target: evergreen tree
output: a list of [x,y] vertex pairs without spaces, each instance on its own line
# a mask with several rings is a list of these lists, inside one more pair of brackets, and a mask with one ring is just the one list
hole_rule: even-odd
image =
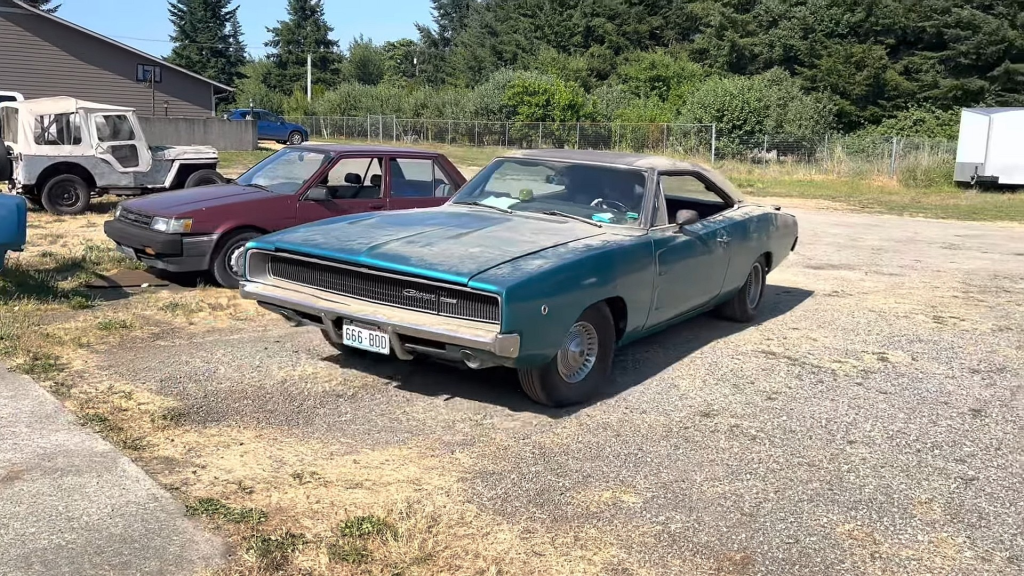
[[238,79],[241,67],[246,63],[246,50],[241,37],[241,30],[237,17],[238,7],[231,7],[232,0],[172,0],[169,4],[170,19],[175,30],[171,38],[175,44],[167,60],[174,64],[223,84],[231,85]]
[[57,12],[61,6],[61,4],[50,6],[52,0],[25,0],[25,3],[30,5],[33,7],[43,11],[50,14],[53,14]]
[[342,59],[338,51],[338,42],[330,37],[334,29],[326,21],[322,0],[288,0],[287,10],[288,20],[279,21],[277,26],[266,28],[272,38],[264,44],[275,51],[267,55],[275,66],[275,71],[267,78],[273,89],[288,94],[298,89],[304,90],[306,77],[307,55],[312,55],[313,82],[318,85],[332,86],[338,83]]

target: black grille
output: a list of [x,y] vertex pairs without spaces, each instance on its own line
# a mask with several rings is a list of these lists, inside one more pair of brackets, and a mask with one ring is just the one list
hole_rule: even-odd
[[496,296],[404,278],[400,278],[364,270],[359,270],[275,255],[270,257],[268,269],[271,277],[363,300],[451,317],[495,323],[500,323],[499,300]]
[[154,217],[130,210],[122,207],[120,212],[118,218],[129,223],[149,228]]

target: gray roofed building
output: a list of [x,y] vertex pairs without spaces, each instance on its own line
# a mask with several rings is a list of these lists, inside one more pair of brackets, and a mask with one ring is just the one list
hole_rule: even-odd
[[0,0],[0,92],[18,92],[26,99],[65,96],[136,109],[140,115],[200,117],[214,115],[218,96],[229,94],[233,88],[206,78],[58,17],[36,9],[19,0]]

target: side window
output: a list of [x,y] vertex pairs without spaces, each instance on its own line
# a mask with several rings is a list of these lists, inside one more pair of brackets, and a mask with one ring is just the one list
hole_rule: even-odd
[[390,163],[391,189],[391,197],[397,198],[434,197],[434,192],[433,182],[434,178],[433,161],[425,159],[391,158]]
[[443,169],[434,162],[434,180],[433,184],[435,197],[449,197],[453,195],[455,191]]
[[674,224],[679,210],[692,210],[697,212],[701,219],[707,218],[724,210],[730,206],[711,188],[695,176],[687,174],[661,174],[659,178],[659,189],[663,194],[664,206],[659,198],[655,219],[655,225]]
[[115,115],[100,115],[96,116],[94,121],[99,142],[112,142],[131,141],[135,140],[135,134],[130,120],[128,116],[121,114]]
[[16,144],[18,143],[18,124],[19,112],[17,108],[9,107],[5,107],[1,109],[2,111],[2,116],[0,116],[0,125],[2,125],[2,139],[6,142]]
[[78,145],[82,144],[81,123],[78,113],[58,114],[37,116],[34,129],[34,140],[36,145],[52,145],[61,146]]
[[333,199],[376,199],[382,197],[382,158],[378,157],[371,158],[343,158],[330,170],[323,185],[327,187]]

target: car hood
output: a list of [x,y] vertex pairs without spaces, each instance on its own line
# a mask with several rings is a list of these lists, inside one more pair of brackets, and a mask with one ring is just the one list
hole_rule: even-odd
[[275,194],[258,188],[232,184],[204,186],[149,195],[125,201],[122,206],[143,213],[162,216],[180,216],[211,208],[276,196]]
[[466,285],[473,277],[496,266],[545,249],[602,234],[601,229],[576,221],[522,214],[503,214],[486,209],[447,205],[439,208],[367,214],[331,219],[274,233],[255,241],[255,246],[355,264]]

